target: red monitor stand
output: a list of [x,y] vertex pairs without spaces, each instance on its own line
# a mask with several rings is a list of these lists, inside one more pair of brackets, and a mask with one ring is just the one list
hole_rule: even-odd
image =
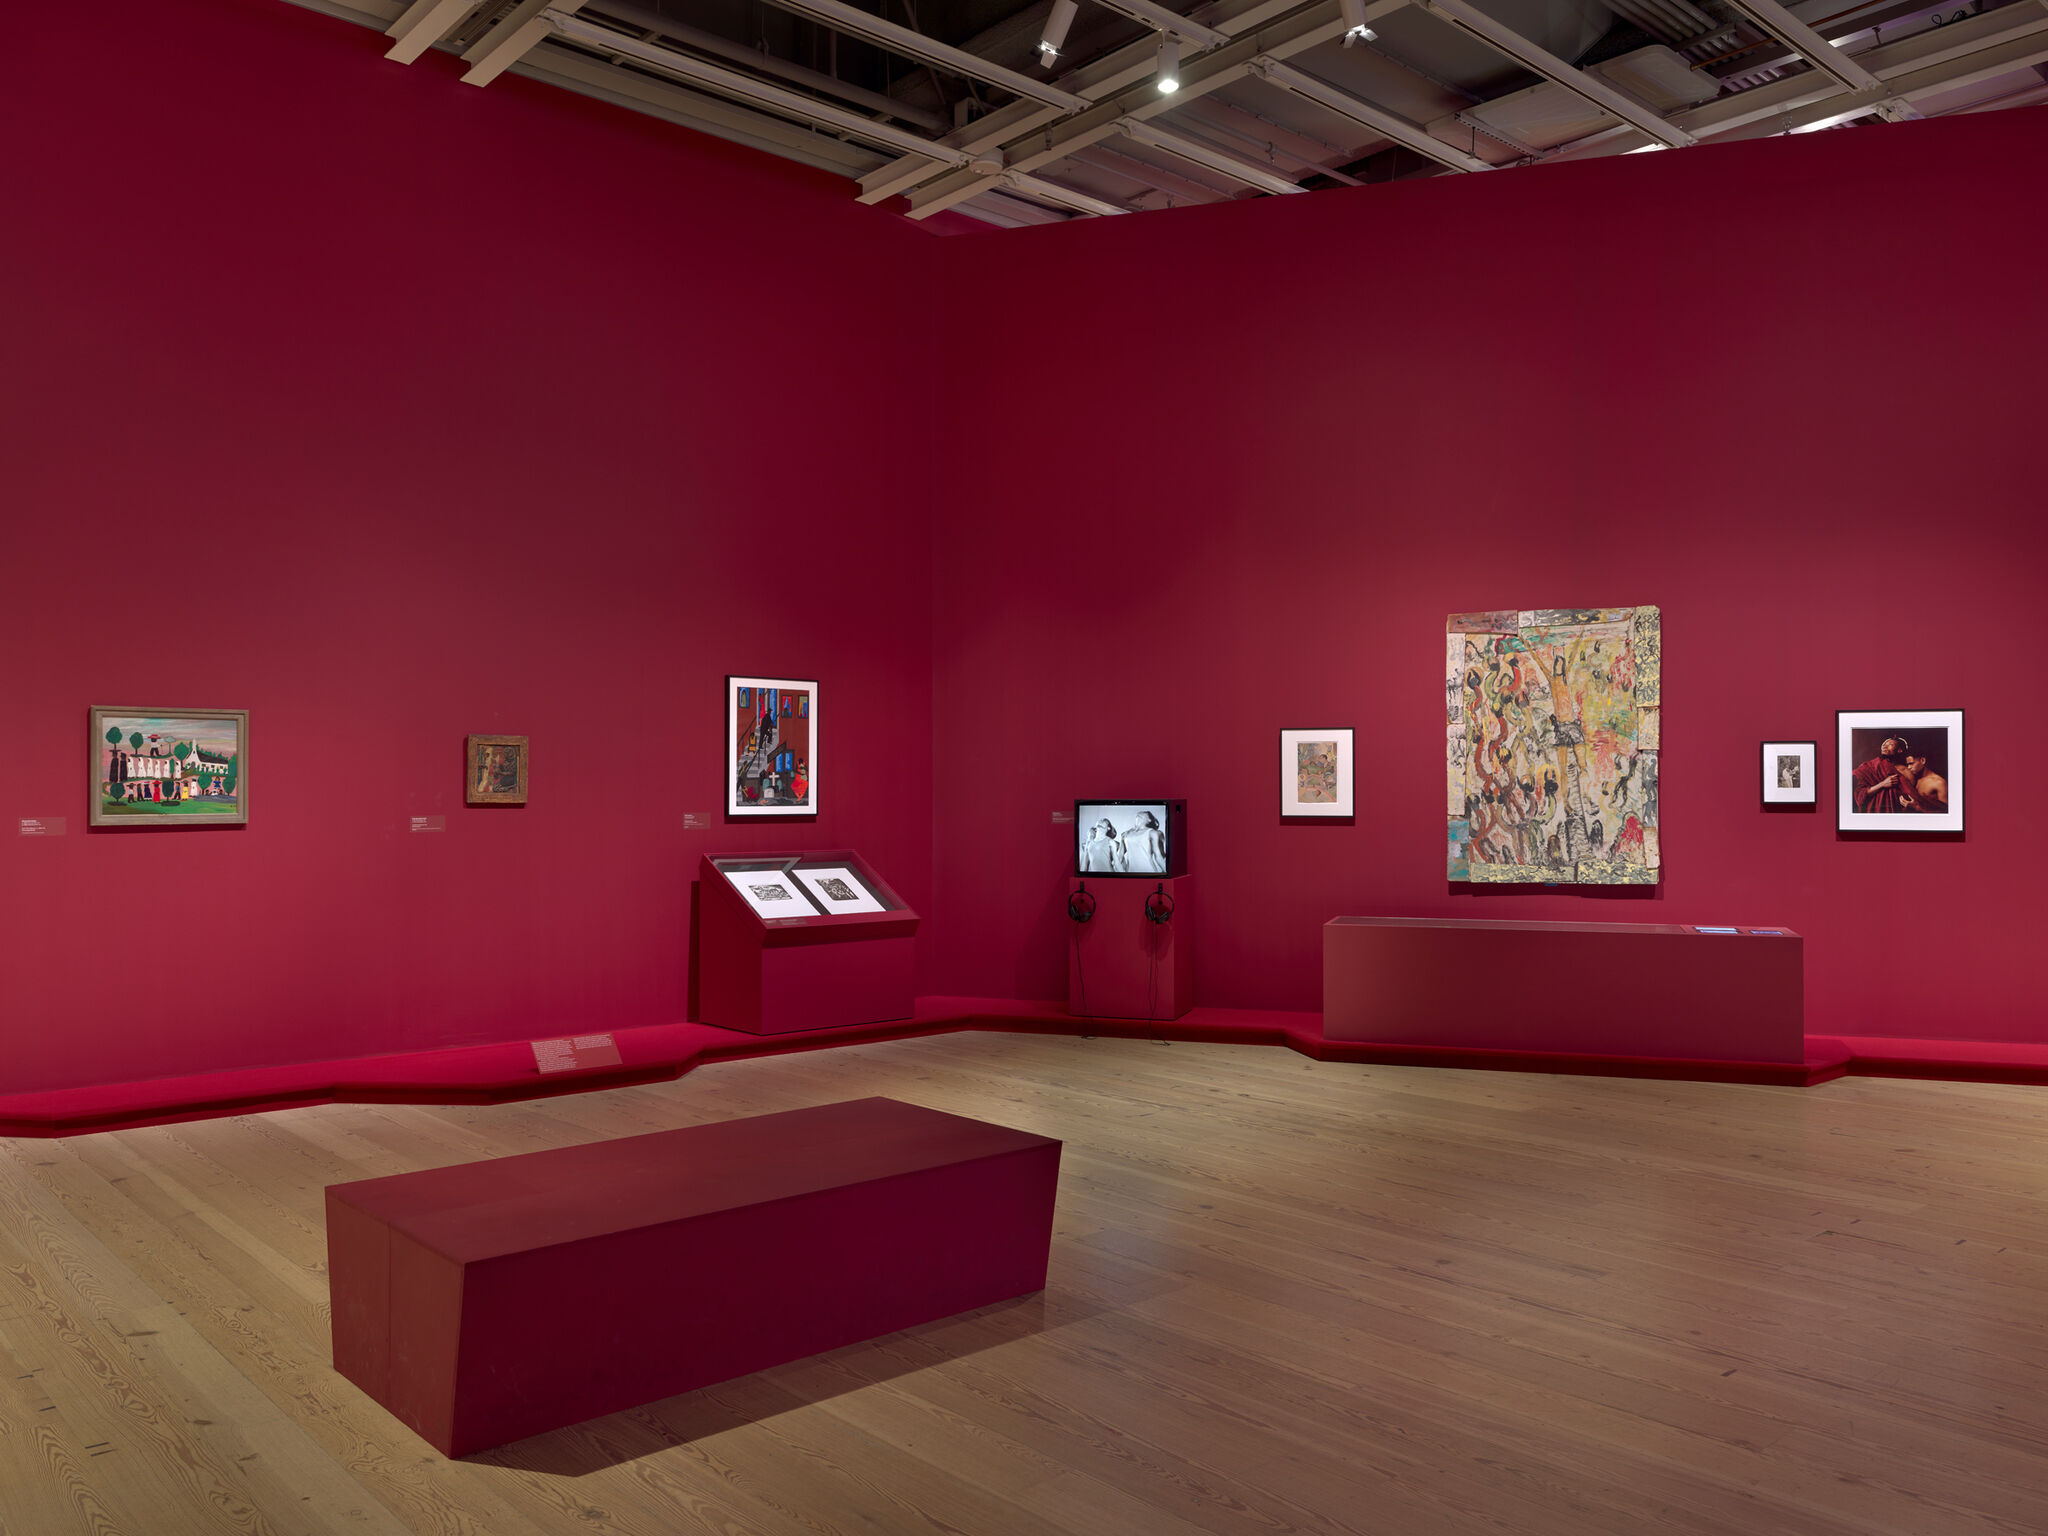
[[[1193,914],[1192,878],[1183,876],[1172,878],[1071,878],[1069,895],[1085,886],[1095,901],[1094,917],[1084,923],[1074,923],[1069,952],[1068,1012],[1076,1016],[1168,1020],[1179,1018],[1194,1006],[1194,965],[1191,926]],[[1145,900],[1163,888],[1173,901],[1173,915],[1166,923],[1154,923],[1145,914]]]
[[[909,1018],[915,1009],[914,935],[920,919],[855,851],[842,849],[779,854],[708,854],[700,862],[698,1022],[759,1034],[781,1034]],[[812,913],[784,918],[766,919],[740,896],[720,866],[776,858],[850,868],[886,910],[866,913]]]

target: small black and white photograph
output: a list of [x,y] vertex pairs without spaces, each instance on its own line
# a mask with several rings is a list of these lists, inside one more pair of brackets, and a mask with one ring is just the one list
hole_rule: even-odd
[[1079,875],[1166,875],[1170,859],[1167,808],[1164,802],[1083,803],[1077,807],[1077,871]]
[[829,914],[837,915],[885,912],[889,908],[876,897],[855,871],[845,866],[808,866],[799,864],[792,872]]
[[1812,741],[1767,741],[1762,744],[1761,800],[1764,805],[1792,805],[1815,806],[1818,800],[1817,743]]
[[1838,717],[1838,829],[1852,831],[1882,831],[1890,833],[1959,832],[1963,829],[1963,711],[1957,710],[1839,712]]
[[782,920],[819,916],[823,908],[804,893],[785,866],[764,868],[722,869],[733,890],[764,920]]

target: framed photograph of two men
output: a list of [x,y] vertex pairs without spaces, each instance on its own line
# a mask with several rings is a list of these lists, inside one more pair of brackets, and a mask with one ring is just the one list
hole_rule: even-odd
[[1961,709],[1840,711],[1837,717],[1838,830],[1917,834],[1958,833],[1964,831],[1964,715]]
[[725,704],[727,788],[726,811],[733,816],[806,816],[816,814],[818,797],[818,683],[814,680],[727,675]]
[[248,821],[249,770],[248,761],[249,716],[247,711],[98,706],[90,709],[88,738],[89,788],[89,827],[123,828],[242,825]]

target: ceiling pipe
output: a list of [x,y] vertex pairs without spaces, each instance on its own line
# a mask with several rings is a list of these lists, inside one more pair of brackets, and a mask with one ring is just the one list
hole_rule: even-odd
[[817,21],[840,32],[863,38],[889,51],[988,84],[996,85],[1018,96],[1054,106],[1069,114],[1083,111],[1093,104],[1087,99],[883,19],[842,0],[768,0],[779,8]]
[[657,33],[697,52],[714,55],[839,98],[937,133],[950,130],[951,119],[738,42],[620,0],[599,0],[598,5],[584,9],[584,16],[600,14],[642,31]]
[[1116,120],[1116,130],[1136,140],[1261,191],[1273,194],[1304,194],[1307,189],[1292,181],[1251,165],[1223,151],[1182,135],[1157,128],[1147,121],[1125,117]]
[[947,166],[966,166],[970,157],[961,151],[829,103],[794,92],[770,83],[559,11],[542,12],[551,30],[572,42],[646,65],[746,102],[903,153],[919,154]]

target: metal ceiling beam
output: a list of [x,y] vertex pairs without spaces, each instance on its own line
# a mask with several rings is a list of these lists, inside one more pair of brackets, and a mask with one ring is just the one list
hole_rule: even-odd
[[1175,203],[1196,206],[1228,199],[1231,194],[1218,186],[1169,169],[1157,161],[1139,159],[1107,144],[1096,144],[1075,153],[1071,158],[1075,163],[1092,167],[1131,181],[1162,194],[1170,206]]
[[1523,66],[1577,94],[1609,114],[1628,122],[1644,133],[1674,148],[1692,145],[1696,139],[1655,112],[1605,82],[1567,63],[1463,0],[1419,0],[1425,9]]
[[[1905,97],[1953,87],[1963,76],[1982,78],[1981,71],[2025,67],[2008,60],[2029,58],[2035,47],[2027,40],[2048,34],[2048,3],[2038,0],[2019,1],[1867,50],[1857,56],[1859,64],[1879,80],[1883,95]],[[1722,138],[1751,124],[1783,119],[1788,113],[1811,104],[1838,99],[1843,109],[1855,104],[1833,79],[1814,71],[1781,78],[1743,91],[1730,93],[1674,116],[1673,122],[1700,138]],[[1649,143],[1647,136],[1629,127],[1604,131],[1548,154],[1540,164],[1558,163],[1625,153]]]
[[1083,97],[890,22],[841,0],[769,0],[777,7],[809,18],[845,34],[861,37],[887,50],[983,82],[1070,113],[1083,110],[1091,103]]
[[[1197,59],[1181,70],[1179,91],[1170,97],[1161,95],[1147,83],[1149,65],[1139,84],[1092,107],[1089,111],[1013,138],[998,149],[1008,169],[1034,171],[1119,131],[1117,124],[1124,119],[1143,121],[1162,116],[1181,104],[1247,77],[1250,61],[1261,56],[1284,59],[1340,37],[1348,30],[1334,0],[1295,11],[1275,22]],[[912,219],[923,218],[975,195],[981,180],[969,173],[946,172],[909,193]],[[1370,21],[1400,8],[1407,0],[1369,0],[1365,12]],[[1151,48],[1142,49],[1149,62]]]
[[1268,55],[1251,60],[1249,72],[1276,87],[1355,121],[1453,170],[1467,172],[1491,170],[1491,163],[1440,141],[1423,128]]
[[550,40],[530,52],[511,72],[555,87],[849,178],[859,177],[889,159],[890,151],[817,130],[816,126],[746,104],[651,69],[620,69],[616,60]]
[[652,67],[741,100],[898,151],[921,154],[950,165],[966,165],[969,156],[887,123],[876,121],[847,109],[599,25],[556,9],[543,11],[548,28],[578,44]]
[[1095,4],[1125,16],[1157,31],[1167,32],[1206,49],[1222,46],[1230,40],[1230,34],[1195,21],[1150,0],[1094,0]]
[[1148,122],[1125,117],[1115,124],[1118,131],[1138,141],[1261,191],[1276,195],[1304,193],[1308,190],[1297,183],[1261,169],[1199,141],[1158,128]]
[[384,57],[409,65],[452,32],[474,9],[479,0],[415,0],[412,4],[385,29],[385,35],[395,39]]
[[[1335,0],[1303,8],[1299,0],[1219,0],[1203,9],[1214,26],[1239,40],[1272,25],[1278,35],[1293,36],[1287,29],[1307,17],[1330,24],[1323,41],[1343,35]],[[1153,78],[1156,67],[1154,43],[1146,39],[1126,46],[1063,75],[1060,83],[1093,102],[1103,102]],[[1058,121],[1060,114],[1033,102],[1007,105],[945,138],[946,143],[972,154],[1017,143],[1021,138]],[[933,177],[930,162],[905,160],[863,176],[858,200],[872,204],[912,190]],[[1369,19],[1398,10],[1407,0],[1371,0]],[[1182,71],[1181,98],[1191,98],[1189,78],[1201,78],[1201,70],[1194,63]]]
[[995,178],[1000,184],[1013,190],[1091,215],[1105,216],[1129,213],[1130,209],[1055,182],[1021,173],[1005,172]]
[[461,78],[466,83],[481,87],[488,84],[551,34],[551,17],[567,17],[582,7],[586,0],[523,0],[466,49],[462,57],[471,66]]
[[1730,6],[1803,58],[1814,68],[1830,76],[1845,88],[1854,91],[1874,90],[1878,84],[1876,78],[1849,56],[1822,38],[1777,0],[1726,0]]
[[826,96],[834,96],[871,111],[883,113],[938,134],[950,130],[951,118],[898,100],[834,76],[752,48],[721,35],[698,28],[626,0],[592,0],[586,16],[598,15],[627,24],[647,38],[659,36],[700,54],[719,57],[758,72],[773,74]]

